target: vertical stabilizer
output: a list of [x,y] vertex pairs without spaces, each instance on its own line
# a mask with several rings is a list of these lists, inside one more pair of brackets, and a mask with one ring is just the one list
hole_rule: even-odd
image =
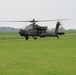
[[60,22],[57,22],[55,30],[56,35],[58,32],[59,26],[61,25]]

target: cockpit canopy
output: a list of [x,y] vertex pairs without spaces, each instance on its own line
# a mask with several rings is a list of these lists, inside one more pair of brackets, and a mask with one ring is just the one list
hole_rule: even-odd
[[47,27],[45,26],[34,25],[30,24],[31,25],[28,25],[22,29],[25,31],[37,30],[47,30]]
[[28,31],[33,30],[33,26],[32,25],[28,25],[22,28],[24,31]]
[[27,31],[33,30],[33,26],[32,25],[28,25],[25,29]]

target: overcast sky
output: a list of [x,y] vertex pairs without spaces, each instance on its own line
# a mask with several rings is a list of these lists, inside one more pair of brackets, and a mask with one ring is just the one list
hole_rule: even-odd
[[[38,20],[44,20],[59,19],[71,19],[67,21],[63,21],[62,23],[62,26],[67,29],[72,29],[72,28],[76,29],[76,0],[0,0],[0,18],[1,22],[3,19],[3,21],[8,20],[6,21],[13,20],[25,20],[23,21],[35,19]],[[27,23],[8,23],[0,22],[0,25],[1,27],[6,26],[14,27],[18,28],[23,27],[27,25]],[[41,23],[41,24],[39,23],[37,24],[44,25],[51,27],[54,27],[56,22],[51,22],[47,23]]]

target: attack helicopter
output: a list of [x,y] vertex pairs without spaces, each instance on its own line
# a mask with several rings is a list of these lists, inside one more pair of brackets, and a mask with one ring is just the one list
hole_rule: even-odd
[[[36,36],[40,36],[38,37],[43,38],[47,36],[57,37],[59,40],[59,36],[57,35],[64,35],[66,33],[62,32],[58,32],[59,28],[59,27],[61,24],[59,21],[56,23],[56,27],[54,32],[50,32],[50,34],[47,30],[47,27],[45,26],[40,26],[37,24],[35,23],[40,22],[45,22],[52,21],[56,21],[58,20],[36,20],[34,19],[30,21],[19,21],[20,22],[31,22],[31,24],[27,26],[26,27],[26,28],[20,30],[19,33],[20,35],[25,37],[26,40],[28,40],[30,35],[31,36],[32,36],[35,41],[37,39]],[[18,22],[18,21],[14,21],[17,22]],[[62,20],[63,20],[63,19],[62,18]]]
[[[0,21],[3,22],[31,22],[31,24],[26,26],[24,29],[20,29],[19,33],[21,37],[22,36],[25,37],[26,40],[28,40],[30,35],[31,36],[32,36],[34,40],[37,40],[37,37],[35,36],[40,36],[38,37],[43,38],[47,36],[57,37],[57,39],[59,39],[59,35],[64,35],[66,33],[62,32],[58,32],[59,28],[60,24],[61,25],[60,21],[65,20],[67,19],[60,19],[59,21],[57,20],[38,20],[32,19],[34,20],[26,21]],[[49,21],[57,21],[56,26],[54,32],[50,32],[50,34],[47,30],[49,29],[45,26],[41,26],[35,23],[40,22],[48,22]]]

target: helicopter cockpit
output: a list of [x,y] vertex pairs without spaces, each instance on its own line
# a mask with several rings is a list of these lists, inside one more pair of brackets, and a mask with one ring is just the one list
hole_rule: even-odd
[[24,27],[23,26],[22,30],[27,31],[33,30],[33,26],[32,25],[28,25]]
[[29,26],[26,26],[25,30],[28,31],[33,30],[33,26],[31,25],[27,25]]

